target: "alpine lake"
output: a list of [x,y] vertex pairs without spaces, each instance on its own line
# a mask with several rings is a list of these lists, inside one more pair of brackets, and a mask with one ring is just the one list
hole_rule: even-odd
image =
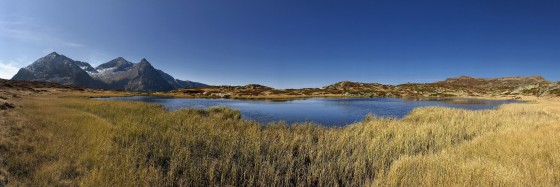
[[514,103],[518,103],[522,101],[508,100],[490,100],[458,98],[407,99],[395,98],[313,98],[283,101],[265,100],[214,99],[184,98],[178,98],[151,96],[133,96],[129,97],[119,97],[93,98],[96,100],[106,100],[133,101],[159,104],[169,110],[175,110],[185,108],[206,109],[213,106],[220,106],[232,108],[240,111],[243,119],[257,121],[264,125],[273,122],[283,121],[289,124],[305,122],[310,122],[327,126],[343,126],[361,121],[369,114],[380,117],[391,118],[401,118],[408,114],[415,108],[432,106],[454,108],[472,110],[488,110],[495,109],[503,104]]

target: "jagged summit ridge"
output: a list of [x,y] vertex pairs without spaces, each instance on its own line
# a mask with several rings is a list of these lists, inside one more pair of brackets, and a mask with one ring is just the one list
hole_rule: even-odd
[[102,64],[95,68],[95,69],[99,71],[108,69],[113,68],[112,70],[115,71],[125,71],[129,69],[134,65],[133,63],[128,61],[122,57],[118,57],[118,58],[112,60],[106,63]]
[[113,89],[118,89],[132,91],[167,91],[179,88],[205,86],[205,84],[195,82],[178,80],[160,70],[154,68],[145,58],[137,63],[133,63],[121,57],[116,58],[106,63],[104,63],[94,68],[88,62],[76,61],[52,51],[52,53],[40,58],[30,65],[20,70],[11,80],[26,80],[33,81],[52,82],[67,85],[74,85],[94,88]]

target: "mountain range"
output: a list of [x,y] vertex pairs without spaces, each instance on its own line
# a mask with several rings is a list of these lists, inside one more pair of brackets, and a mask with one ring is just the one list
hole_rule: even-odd
[[345,81],[340,82],[320,88],[289,89],[281,90],[265,86],[253,84],[242,86],[209,86],[205,84],[196,82],[179,80],[164,72],[154,68],[145,58],[137,63],[132,63],[121,57],[109,61],[94,68],[89,63],[73,60],[63,55],[53,52],[44,57],[40,58],[30,65],[19,70],[12,80],[50,82],[65,85],[72,85],[93,88],[148,92],[165,92],[173,90],[172,93],[180,93],[185,96],[200,97],[240,97],[297,96],[345,96],[368,97],[436,97],[459,96],[484,96],[509,95],[513,96],[521,94],[538,95],[560,95],[560,83],[551,82],[540,76],[488,78],[477,78],[466,76],[462,76],[431,83],[410,83],[398,85],[387,85],[376,83],[364,83]]
[[206,86],[206,84],[197,82],[180,80],[175,78],[159,69],[155,69],[146,59],[142,59],[139,63],[132,63],[121,57],[115,59],[94,68],[88,62],[76,61],[55,52],[53,52],[44,57],[40,58],[30,65],[19,70],[12,80],[20,80],[35,81],[59,83],[59,84],[81,86],[92,88],[148,92],[167,91],[179,88],[190,88]]

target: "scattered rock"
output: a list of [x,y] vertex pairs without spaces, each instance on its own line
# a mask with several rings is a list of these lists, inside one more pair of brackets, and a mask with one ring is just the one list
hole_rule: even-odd
[[523,85],[525,86],[520,86],[513,90],[510,94],[520,94],[524,92],[525,91],[526,91],[540,87],[537,85]]
[[4,170],[0,169],[0,186],[6,186],[8,183],[7,171],[6,173]]
[[15,105],[14,104],[2,99],[0,99],[0,110],[3,110],[15,108]]

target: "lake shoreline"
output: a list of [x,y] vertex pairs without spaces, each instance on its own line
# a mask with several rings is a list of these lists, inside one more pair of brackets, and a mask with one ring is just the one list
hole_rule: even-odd
[[[514,96],[468,96],[464,95],[451,97],[396,97],[377,97],[355,96],[333,95],[316,95],[296,96],[280,95],[258,96],[231,97],[200,96],[183,95],[164,93],[159,92],[151,93],[125,92],[116,92],[121,93],[116,95],[130,96],[156,96],[174,98],[180,98],[203,99],[224,99],[247,100],[259,100],[282,101],[287,101],[307,99],[316,98],[357,98],[391,98],[413,100],[419,100],[442,99],[470,99],[493,100],[511,100],[522,101],[533,100],[539,97],[531,96],[516,95]],[[105,96],[103,95],[94,97],[110,97],[115,96],[115,93]],[[542,98],[547,98],[546,96]]]

